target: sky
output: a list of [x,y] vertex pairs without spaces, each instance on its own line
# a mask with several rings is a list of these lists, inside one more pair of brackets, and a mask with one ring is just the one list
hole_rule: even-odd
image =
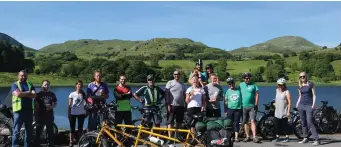
[[146,40],[158,37],[167,38],[189,38],[195,41],[201,42],[211,47],[215,47],[227,50],[231,50],[241,47],[246,47],[269,40],[276,37],[285,36],[301,36],[318,45],[323,46],[334,47],[341,43],[341,2],[0,2],[0,32],[10,35],[26,46],[38,49],[51,44],[58,43],[62,43],[68,40],[89,39],[107,40],[111,39],[134,40]]

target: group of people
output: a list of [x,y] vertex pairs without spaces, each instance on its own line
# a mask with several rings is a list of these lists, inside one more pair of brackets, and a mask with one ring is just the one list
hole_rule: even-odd
[[[223,109],[226,116],[232,119],[235,137],[232,139],[238,143],[239,124],[241,116],[244,124],[246,138],[242,141],[246,142],[251,141],[249,131],[251,127],[252,139],[256,144],[260,142],[256,135],[256,118],[259,100],[259,87],[249,79],[253,76],[247,72],[242,75],[243,80],[237,87],[235,78],[229,77],[226,80],[228,87],[225,93],[220,83],[219,76],[215,73],[211,64],[206,65],[206,71],[201,71],[203,64],[200,59],[196,64],[196,68],[191,72],[188,80],[190,87],[186,88],[184,83],[180,81],[180,76],[181,72],[176,69],[173,73],[174,79],[167,82],[164,90],[155,84],[155,79],[153,75],[147,75],[147,85],[140,88],[134,93],[126,83],[127,78],[125,74],[119,75],[119,84],[113,88],[115,100],[118,105],[117,111],[115,115],[115,123],[132,124],[132,116],[130,100],[133,98],[142,103],[144,107],[158,107],[161,103],[165,103],[167,112],[167,124],[169,128],[173,128],[175,119],[177,129],[183,121],[185,112],[190,116],[201,113],[206,110],[206,117],[220,117]],[[18,81],[12,84],[12,106],[14,117],[14,124],[12,140],[12,147],[19,145],[19,139],[20,129],[23,123],[25,123],[25,146],[40,146],[40,133],[46,124],[47,129],[49,146],[54,146],[53,129],[54,118],[53,111],[57,104],[57,97],[50,89],[50,82],[47,80],[43,80],[40,92],[37,93],[32,83],[28,82],[27,72],[23,70],[18,73]],[[88,131],[97,130],[97,126],[100,125],[97,112],[98,108],[87,110],[85,107],[87,103],[104,103],[109,97],[109,89],[107,84],[101,80],[101,71],[95,71],[93,75],[93,80],[88,86],[85,93],[82,89],[84,83],[80,80],[75,83],[75,91],[70,93],[68,106],[68,116],[70,124],[70,146],[74,145],[75,135],[80,136],[83,131],[84,120],[88,115]],[[299,98],[296,104],[302,122],[303,132],[306,137],[298,143],[308,143],[308,130],[310,129],[315,140],[313,145],[320,145],[319,138],[312,120],[312,112],[314,108],[316,99],[314,84],[308,80],[305,72],[301,72],[299,78]],[[280,78],[277,82],[278,86],[276,90],[276,104],[275,116],[277,119],[277,135],[282,129],[285,133],[288,120],[290,116],[291,102],[291,98],[290,93],[286,86],[286,79]],[[33,117],[38,125],[37,130],[37,136],[32,136],[32,127]],[[160,115],[156,113],[154,126],[160,126],[162,119]],[[191,125],[191,131],[195,132],[195,123]],[[220,108],[220,101],[224,101],[224,108]],[[74,130],[78,119],[78,131]],[[146,118],[145,122],[150,122],[152,118]],[[278,135],[274,142],[280,141]],[[284,143],[290,139],[287,135]],[[172,137],[172,131],[167,134]],[[102,98],[96,101],[96,97]],[[31,143],[34,138],[34,144]],[[128,132],[132,130],[127,129]]]

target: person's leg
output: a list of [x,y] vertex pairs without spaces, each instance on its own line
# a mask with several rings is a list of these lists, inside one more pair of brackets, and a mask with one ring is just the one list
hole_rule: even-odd
[[36,119],[36,133],[34,137],[35,143],[34,141],[35,146],[40,146],[41,144],[41,138],[40,136],[42,132],[45,125],[45,124],[42,119]]
[[249,113],[251,121],[251,129],[253,134],[253,138],[256,138],[256,114],[257,114],[255,109],[253,108],[252,108]]
[[12,147],[20,146],[19,145],[19,140],[20,130],[23,123],[23,121],[22,114],[15,112],[13,112],[13,117],[14,121],[13,126],[12,130],[13,128],[12,143]]
[[[176,127],[178,130],[183,122],[184,118],[185,107],[179,106],[178,106],[176,110],[176,116],[175,114],[176,120]],[[175,132],[176,137],[177,137],[179,133],[177,132]]]
[[221,117],[221,110],[219,109],[214,109],[214,117]]
[[206,109],[206,117],[214,117],[214,111],[211,109]]
[[302,130],[304,139],[298,143],[307,143],[308,141],[308,137],[307,139],[308,135],[308,131],[307,122],[306,118],[307,120],[306,114],[306,110],[305,112],[304,106],[300,106],[298,109],[299,114],[301,121]]
[[274,142],[278,142],[279,140],[279,136],[281,128],[282,127],[283,127],[281,123],[281,119],[276,117],[275,116],[274,123],[275,123],[276,137],[273,141]]
[[32,145],[33,128],[32,124],[33,122],[33,110],[29,111],[23,113],[24,115],[25,132],[25,145],[23,146],[27,147],[31,147]]
[[77,115],[71,115],[71,116],[69,120],[70,126],[70,136],[69,134],[70,139],[69,146],[72,146],[73,144],[73,142],[75,134],[75,128]]
[[318,145],[320,144],[319,140],[319,136],[317,132],[316,128],[313,122],[313,111],[312,107],[308,106],[306,106],[306,110],[307,124],[311,131],[312,135],[312,137],[313,137],[315,141],[313,145]]
[[78,125],[77,123],[78,127],[78,133],[79,139],[81,137],[83,133],[83,129],[84,121],[86,117],[86,115],[84,114],[80,115],[78,117]]
[[244,130],[246,137],[244,140],[244,142],[246,142],[250,140],[250,136],[249,134],[250,130],[248,122],[249,120],[249,113],[251,109],[249,108],[243,108],[243,118]]
[[98,118],[97,113],[92,111],[89,115],[88,122],[88,131],[92,131],[97,130],[97,122]]
[[[227,112],[228,117],[232,120],[233,124],[234,132],[235,136],[235,140],[239,139],[238,138],[238,133],[236,132],[239,132],[239,127],[237,130],[236,123],[236,115],[234,115],[238,112],[237,111],[230,109],[228,109]],[[239,120],[238,122],[238,127],[239,125]]]
[[[172,128],[173,126],[174,119],[175,115],[175,109],[177,109],[176,106],[171,106],[171,111],[169,112],[168,123],[167,121],[168,127],[168,128]],[[171,137],[172,135],[172,131],[168,131],[168,136]]]
[[282,142],[288,142],[289,140],[289,129],[290,129],[288,125],[288,118],[283,118],[281,122],[282,126],[281,129],[282,127],[282,132],[283,132],[285,136],[285,140]]
[[53,129],[54,120],[53,115],[50,119],[46,120],[46,126],[48,137],[48,146],[50,147],[54,146],[54,141],[55,135],[53,130],[54,128]]

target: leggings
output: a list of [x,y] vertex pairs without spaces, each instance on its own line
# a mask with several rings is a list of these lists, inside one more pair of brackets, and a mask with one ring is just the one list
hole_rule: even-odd
[[195,127],[196,121],[198,120],[194,120],[193,122],[194,117],[193,119],[192,115],[199,115],[201,112],[201,107],[192,107],[187,109],[189,118],[190,118],[189,121],[191,127]]
[[232,119],[233,123],[234,132],[239,132],[239,125],[242,112],[242,110],[240,109],[228,109],[227,113],[228,117]]
[[289,135],[288,132],[289,128],[288,130],[288,118],[283,118],[279,119],[281,118],[277,118],[275,119],[276,123],[275,121],[276,127],[276,135],[279,135],[281,132],[285,134],[283,135]]
[[78,118],[78,132],[82,132],[83,130],[84,118],[85,120],[86,115],[84,114],[80,115],[71,115],[71,119],[69,120],[70,122],[70,127],[71,133],[75,133],[76,118],[77,120]]

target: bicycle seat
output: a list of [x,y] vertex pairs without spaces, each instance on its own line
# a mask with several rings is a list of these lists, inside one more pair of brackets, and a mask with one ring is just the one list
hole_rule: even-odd
[[328,103],[328,101],[321,101],[321,103],[327,105]]
[[191,116],[195,119],[202,118],[204,116],[201,114],[197,114],[199,115],[195,114]]
[[297,108],[293,108],[294,111],[298,111],[298,109]]

